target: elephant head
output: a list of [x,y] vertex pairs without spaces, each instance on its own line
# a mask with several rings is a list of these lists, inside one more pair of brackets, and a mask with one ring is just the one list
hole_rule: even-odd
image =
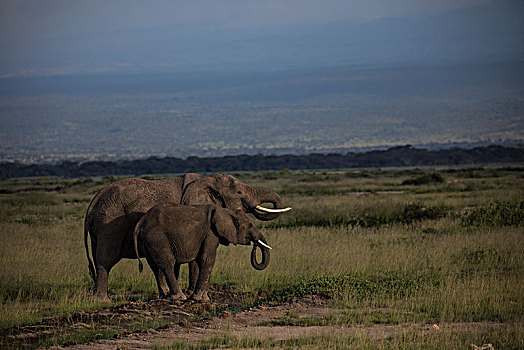
[[[213,231],[219,238],[219,242],[224,245],[234,244],[235,245],[239,244],[246,245],[250,245],[252,241],[254,245],[251,255],[251,263],[254,268],[258,270],[263,270],[269,265],[270,255],[270,249],[273,249],[268,245],[264,236],[252,222],[248,216],[241,210],[232,211],[232,210],[217,207],[211,210],[210,217],[211,227]],[[262,252],[262,263],[256,262],[256,247],[260,248]]]
[[[273,191],[257,189],[251,187],[232,176],[224,174],[216,174],[211,176],[199,176],[185,186],[181,200],[181,204],[187,205],[208,204],[214,204],[218,206],[235,210],[242,210],[246,213],[252,213],[257,219],[267,221],[277,218],[279,214],[290,210],[292,208],[284,208],[283,203],[279,195]],[[270,203],[273,207],[268,209],[261,204]]]

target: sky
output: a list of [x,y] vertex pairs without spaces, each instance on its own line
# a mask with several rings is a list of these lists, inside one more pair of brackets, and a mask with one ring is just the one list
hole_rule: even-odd
[[287,26],[310,24],[319,24],[344,21],[363,22],[385,17],[427,16],[463,7],[469,7],[489,2],[489,0],[260,0],[133,0],[0,0],[0,45],[5,48],[12,44],[79,34],[109,32],[133,28],[142,28],[191,23],[199,23],[224,27],[250,27],[279,28]]

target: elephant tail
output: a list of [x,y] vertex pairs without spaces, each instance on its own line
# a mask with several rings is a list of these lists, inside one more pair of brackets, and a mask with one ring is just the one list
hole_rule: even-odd
[[90,255],[88,244],[88,239],[89,231],[87,221],[87,219],[84,224],[84,243],[86,251],[86,255],[88,260],[89,269],[89,273],[92,278],[95,283],[96,281],[96,274],[93,262]]
[[134,245],[135,251],[139,266],[139,272],[141,273],[143,270],[143,265],[140,259],[138,250],[138,246],[137,239],[138,241],[138,236],[141,230],[141,225],[143,220],[141,219],[137,224],[134,230],[133,238],[134,240]]
[[[86,213],[86,216],[84,222],[84,244],[88,261],[89,269],[89,273],[95,283],[96,283],[96,274],[94,264],[91,258],[91,255],[89,251],[88,241],[89,231],[89,222],[90,214],[94,204],[97,200],[99,196],[99,194],[97,194],[90,203]],[[93,244],[91,248],[93,254],[94,256],[94,249]]]

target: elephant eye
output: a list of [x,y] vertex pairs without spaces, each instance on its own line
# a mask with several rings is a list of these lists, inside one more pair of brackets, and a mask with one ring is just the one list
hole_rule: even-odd
[[242,194],[242,192],[241,191],[237,191],[237,194]]
[[251,228],[253,227],[253,224],[251,223],[249,223],[248,227]]

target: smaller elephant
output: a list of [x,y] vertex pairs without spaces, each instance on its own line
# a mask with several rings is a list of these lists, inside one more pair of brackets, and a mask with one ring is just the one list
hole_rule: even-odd
[[[153,207],[143,216],[137,224],[134,231],[134,245],[137,258],[139,262],[139,270],[142,271],[143,265],[139,258],[138,242],[140,242],[140,247],[160,286],[159,272],[163,273],[166,278],[169,289],[168,297],[175,300],[185,300],[186,296],[180,288],[177,279],[178,265],[195,261],[200,271],[194,291],[190,298],[194,300],[210,300],[207,295],[211,271],[215,263],[216,251],[219,245],[239,244],[246,245],[254,244],[251,256],[251,265],[258,270],[265,269],[269,263],[271,247],[267,245],[266,239],[242,210],[233,210],[213,205],[195,205],[161,204]],[[262,262],[258,263],[256,259],[256,246],[262,250]]]

